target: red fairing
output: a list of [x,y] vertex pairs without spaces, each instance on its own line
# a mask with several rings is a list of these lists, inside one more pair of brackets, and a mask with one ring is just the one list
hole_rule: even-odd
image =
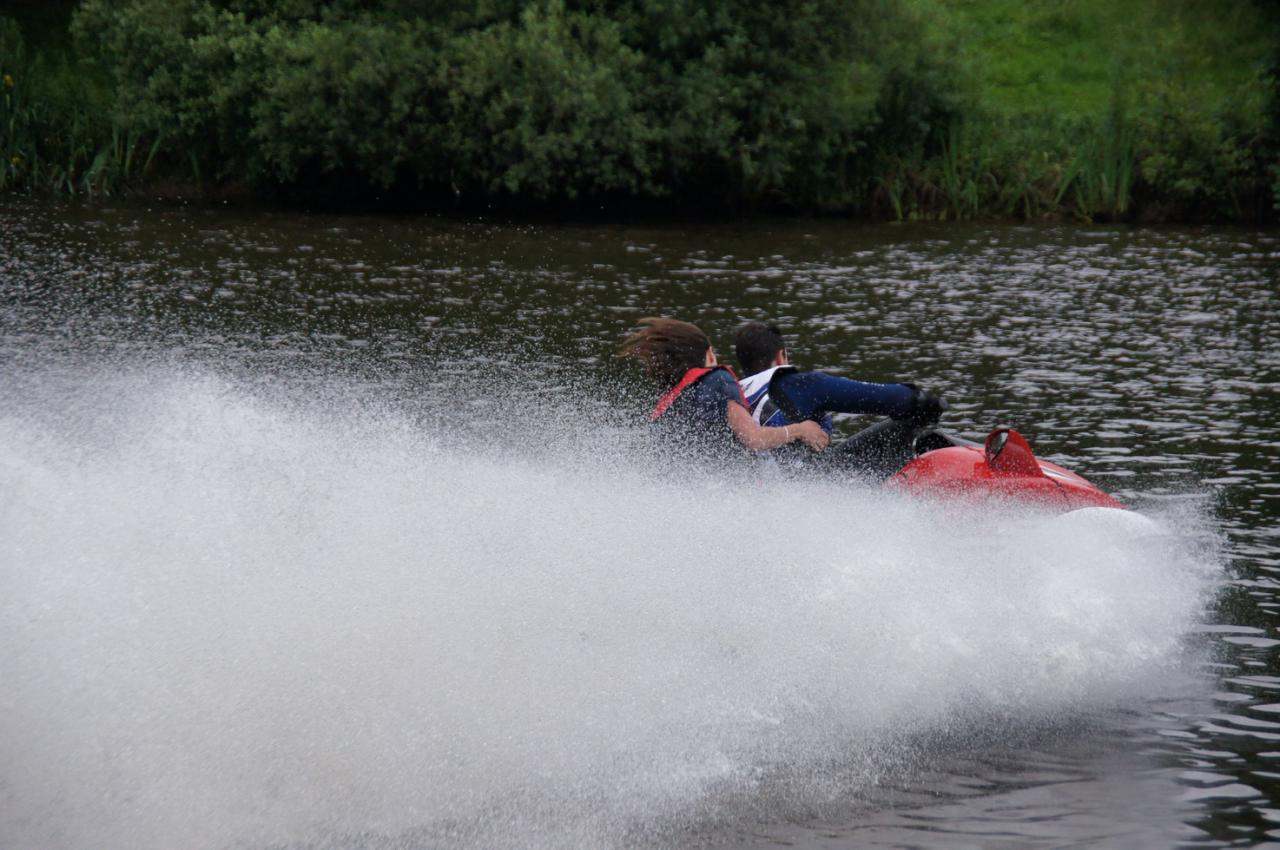
[[998,428],[989,433],[984,447],[954,446],[927,452],[909,463],[886,483],[890,487],[924,495],[932,494],[970,499],[1011,498],[1050,508],[1069,510],[1086,507],[1123,508],[1122,504],[1080,476],[1054,464],[1036,458],[1026,440],[1013,429]]

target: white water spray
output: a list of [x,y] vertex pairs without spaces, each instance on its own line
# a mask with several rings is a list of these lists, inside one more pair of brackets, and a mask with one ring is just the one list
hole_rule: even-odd
[[148,368],[67,381],[56,400],[14,389],[0,426],[0,845],[9,848],[608,846],[670,839],[739,800],[819,800],[893,770],[897,744],[983,720],[1058,718],[1151,693],[1181,661],[1181,637],[1199,615],[1216,575],[1213,559],[1181,539],[1138,545],[1123,527],[1083,517],[1067,522],[1003,513],[959,513],[865,489],[787,482],[742,487],[717,477],[669,478],[644,463],[557,454],[585,424],[538,419],[525,457],[461,448],[400,416],[264,400],[225,381],[180,370]]

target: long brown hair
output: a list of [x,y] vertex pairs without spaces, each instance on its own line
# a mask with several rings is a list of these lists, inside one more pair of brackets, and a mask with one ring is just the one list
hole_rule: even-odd
[[620,356],[633,358],[640,361],[649,377],[663,388],[673,387],[689,369],[704,366],[706,353],[711,346],[709,339],[700,329],[689,323],[664,317],[644,317],[637,322],[641,327],[626,338],[621,347]]

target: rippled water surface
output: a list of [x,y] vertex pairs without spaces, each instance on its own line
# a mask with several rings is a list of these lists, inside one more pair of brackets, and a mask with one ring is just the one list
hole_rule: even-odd
[[[883,226],[822,222],[537,225],[427,217],[346,217],[213,209],[51,206],[5,200],[0,213],[0,846],[18,848],[772,847],[1106,847],[1253,846],[1280,838],[1280,520],[1280,234],[1251,230],[979,225]],[[767,317],[784,325],[796,363],[869,380],[913,380],[947,394],[951,428],[972,437],[1011,423],[1047,458],[1078,471],[1161,524],[1155,536],[1099,519],[932,505],[845,482],[759,480],[738,475],[675,477],[653,458],[638,418],[651,399],[613,352],[636,318],[657,313],[696,321],[727,358],[738,322]]]

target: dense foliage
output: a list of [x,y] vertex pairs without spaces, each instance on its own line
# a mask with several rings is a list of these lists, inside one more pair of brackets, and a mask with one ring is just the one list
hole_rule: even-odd
[[746,0],[709,4],[682,1],[568,4],[562,0],[451,6],[390,0],[379,3],[230,0],[87,0],[75,20],[78,35],[100,45],[104,63],[114,72],[121,111],[139,132],[163,134],[167,152],[182,152],[206,178],[262,185],[325,179],[387,187],[411,183],[429,193],[545,199],[609,196],[694,196],[730,203],[763,199],[826,207],[852,205],[870,178],[863,152],[909,129],[909,144],[927,145],[930,132],[947,122],[952,97],[925,41],[924,27],[891,0],[815,0],[791,5],[787,13]]
[[62,192],[92,192],[104,186],[118,184],[140,161],[138,141],[109,119],[112,106],[110,90],[64,55],[37,55],[28,50],[15,21],[0,17],[0,190],[22,187],[51,189]]
[[1249,0],[1228,0],[1219,31],[1205,36],[1193,2],[1152,3],[1023,4],[1012,0],[805,0],[777,5],[737,0],[482,0],[82,0],[70,22],[77,45],[58,56],[26,50],[16,26],[0,17],[0,70],[4,76],[0,186],[51,186],[72,191],[110,191],[133,182],[341,196],[347,191],[394,191],[424,201],[492,202],[675,201],[725,209],[747,206],[937,217],[1054,215],[1252,218],[1280,202],[1275,119],[1279,101],[1262,59],[1268,20]]

